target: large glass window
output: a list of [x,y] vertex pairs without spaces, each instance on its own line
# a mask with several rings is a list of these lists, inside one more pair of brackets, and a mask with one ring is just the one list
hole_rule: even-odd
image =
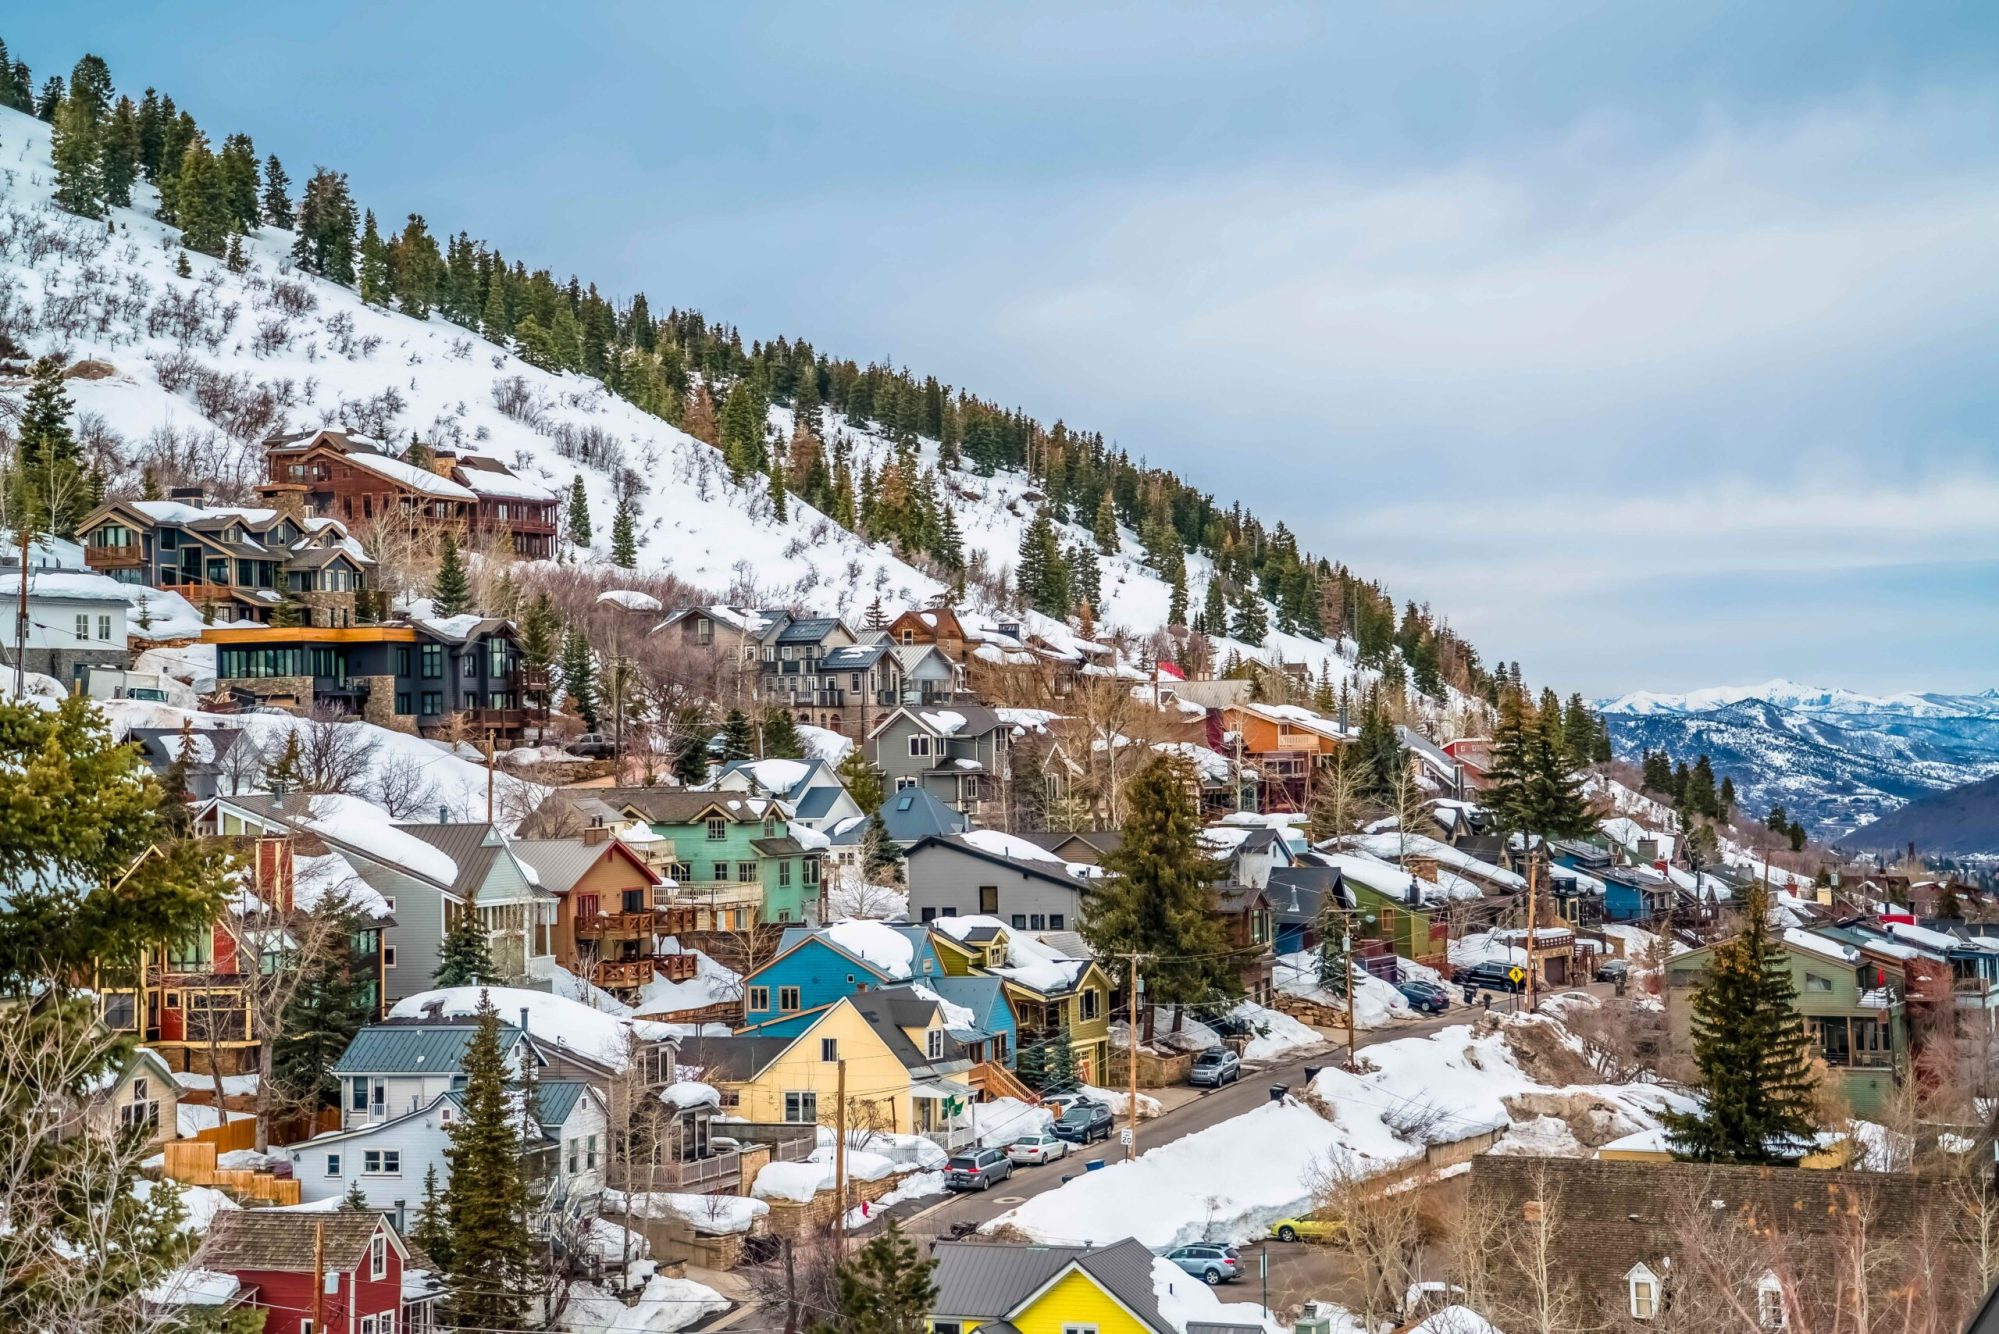
[[443,645],[437,644],[424,644],[420,646],[421,674],[424,679],[441,679],[444,673]]

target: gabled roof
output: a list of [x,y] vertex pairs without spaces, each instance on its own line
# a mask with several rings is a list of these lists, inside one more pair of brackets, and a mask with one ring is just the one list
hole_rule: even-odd
[[900,843],[914,843],[934,836],[967,832],[971,827],[970,818],[941,802],[918,785],[887,794],[879,812],[891,840]]
[[618,839],[608,838],[589,844],[578,838],[539,840],[515,840],[511,846],[516,855],[535,868],[543,888],[554,894],[568,893],[584,875],[607,857],[627,862],[648,885],[659,885],[663,880],[646,862]]
[[960,834],[926,836],[909,849],[909,858],[932,847],[940,847],[1015,871],[1025,877],[1039,880],[1080,892],[1088,888],[1087,881],[1051,868],[1067,865],[1056,861],[1038,862],[1019,860],[985,850],[968,841]]
[[1082,843],[1101,856],[1108,856],[1121,846],[1122,833],[1118,830],[1037,830],[1016,832],[1014,836],[1051,852],[1072,841]]
[[835,631],[845,629],[839,618],[828,617],[789,619],[769,642],[781,645],[818,644]]
[[701,1036],[685,1039],[679,1048],[677,1060],[680,1065],[692,1068],[725,1082],[746,1082],[754,1079],[781,1056],[796,1040],[792,1037],[727,1036]]
[[535,1082],[535,1114],[538,1121],[551,1131],[567,1122],[576,1107],[589,1091],[589,1086],[582,1081],[564,1080],[549,1080]]
[[862,670],[870,668],[885,657],[892,657],[890,646],[883,642],[837,647],[821,656],[818,663],[820,670]]
[[489,875],[495,861],[503,855],[504,843],[495,826],[484,822],[449,822],[445,823],[418,823],[399,825],[399,829],[437,848],[451,858],[458,870],[457,878],[450,887],[454,893],[469,900],[475,897]]
[[736,822],[761,822],[767,809],[774,819],[784,818],[774,799],[753,797],[743,793],[706,791],[666,788],[627,787],[597,790],[595,796],[652,824],[687,825],[706,819],[711,813]]
[[410,1253],[398,1234],[379,1213],[358,1211],[294,1212],[278,1209],[230,1209],[215,1214],[206,1234],[200,1258],[204,1268],[235,1273],[251,1271],[312,1273],[321,1261],[329,1271],[352,1272],[365,1262],[373,1237],[384,1232],[395,1252],[407,1262]]
[[[331,1068],[331,1074],[420,1074],[461,1071],[465,1054],[476,1034],[476,1021],[468,1018],[411,1021],[393,1019],[380,1021],[362,1028]],[[524,1037],[519,1028],[502,1022],[498,1029],[503,1057]]]
[[882,717],[871,731],[870,736],[879,735],[899,717],[908,718],[921,729],[935,736],[951,738],[967,738],[987,735],[996,730],[1005,730],[1007,725],[992,709],[982,704],[966,703],[954,703],[946,705],[909,705],[899,706]]
[[1018,1316],[1059,1279],[1074,1269],[1087,1275],[1142,1325],[1160,1334],[1173,1334],[1173,1327],[1160,1312],[1152,1284],[1152,1254],[1140,1242],[1128,1238],[1103,1248],[1027,1245],[981,1242],[940,1242],[935,1246],[936,1266],[931,1276],[937,1294],[931,1308],[938,1317],[974,1318],[987,1328],[990,1321]]

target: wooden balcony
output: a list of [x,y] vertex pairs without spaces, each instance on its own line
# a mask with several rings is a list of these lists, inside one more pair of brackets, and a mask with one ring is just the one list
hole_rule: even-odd
[[661,935],[676,935],[697,930],[697,915],[694,908],[685,906],[654,908],[655,933]]
[[503,709],[482,708],[466,711],[470,727],[477,729],[489,729],[502,732],[518,731],[525,724],[526,712],[523,708]]
[[654,976],[654,964],[650,956],[635,959],[599,961],[592,969],[591,981],[597,986],[611,990],[643,987],[652,981]]
[[139,547],[109,547],[87,546],[84,551],[86,566],[93,571],[143,567],[148,561]]
[[656,975],[674,982],[681,982],[693,979],[698,972],[698,956],[692,953],[654,954],[653,961]]
[[597,914],[576,919],[574,930],[578,940],[600,940],[608,938],[635,938],[652,934],[656,929],[656,915],[651,909]]

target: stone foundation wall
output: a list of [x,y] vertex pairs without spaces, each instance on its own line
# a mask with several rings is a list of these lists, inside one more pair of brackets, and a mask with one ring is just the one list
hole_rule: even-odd
[[289,708],[298,713],[310,713],[314,700],[313,679],[308,676],[274,676],[276,677],[228,678],[217,680],[218,690],[241,690],[263,701]]
[[398,714],[394,711],[395,697],[395,677],[390,675],[350,677],[357,684],[367,687],[367,697],[362,710],[362,718],[366,722],[394,730],[414,734],[416,730],[414,716]]
[[[1140,1088],[1161,1088],[1185,1083],[1194,1059],[1194,1053],[1166,1055],[1140,1050],[1137,1083]],[[1113,1048],[1107,1063],[1108,1087],[1121,1090],[1130,1083],[1127,1054],[1123,1048]]]
[[[818,1193],[812,1201],[804,1204],[771,1200],[768,1220],[770,1233],[797,1241],[825,1232],[837,1222],[839,1211],[836,1191],[826,1190]],[[873,1202],[890,1192],[898,1183],[898,1177],[891,1176],[877,1181],[848,1180],[848,1207],[852,1208],[864,1201]]]

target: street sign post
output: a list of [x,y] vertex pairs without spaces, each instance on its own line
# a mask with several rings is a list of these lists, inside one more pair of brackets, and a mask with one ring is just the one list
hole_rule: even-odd
[[1128,1127],[1120,1129],[1119,1135],[1121,1146],[1127,1149],[1131,1147],[1133,1140],[1132,1130]]
[[1509,969],[1508,980],[1516,985],[1523,983],[1527,977],[1524,970],[1516,965]]

